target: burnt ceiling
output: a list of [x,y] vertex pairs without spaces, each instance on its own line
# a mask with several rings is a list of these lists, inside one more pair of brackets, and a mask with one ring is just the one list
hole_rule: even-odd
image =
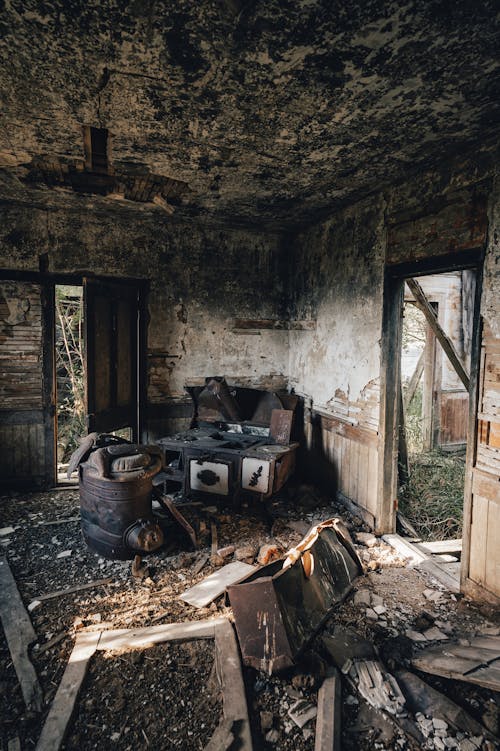
[[[109,129],[109,164],[122,181],[144,179],[161,188],[164,180],[190,186],[177,194],[177,212],[235,222],[284,227],[307,222],[410,172],[495,135],[499,119],[497,2],[442,0],[389,3],[375,0],[195,0],[97,0],[0,0],[0,118],[0,197],[27,200],[35,194],[38,201],[79,201],[66,174],[84,159],[83,126]],[[111,212],[123,195],[116,202],[101,196]],[[134,210],[134,197],[123,200]]]

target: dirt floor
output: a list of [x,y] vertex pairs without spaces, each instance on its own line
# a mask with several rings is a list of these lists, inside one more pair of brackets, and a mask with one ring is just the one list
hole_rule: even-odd
[[[273,543],[289,549],[301,540],[301,525],[341,515],[353,535],[366,530],[360,518],[351,516],[342,505],[321,496],[314,488],[299,486],[290,489],[263,510],[193,507],[190,512],[204,542],[201,550],[191,551],[184,534],[172,526],[165,549],[147,559],[149,568],[140,579],[131,575],[131,563],[106,560],[87,548],[80,534],[77,490],[29,494],[17,493],[0,498],[0,550],[7,558],[38,637],[30,654],[44,691],[45,709],[41,716],[26,711],[3,632],[0,641],[0,743],[3,750],[18,735],[22,749],[34,748],[78,632],[85,630],[128,628],[232,615],[222,596],[206,608],[196,609],[177,598],[183,591],[235,557],[253,560],[262,544]],[[318,690],[330,664],[321,637],[342,625],[374,644],[385,671],[409,666],[410,656],[422,647],[413,634],[435,626],[447,639],[463,638],[478,633],[493,633],[500,625],[499,614],[451,594],[424,572],[408,568],[396,552],[380,540],[360,537],[356,546],[367,572],[356,580],[352,595],[333,613],[296,668],[276,677],[244,667],[244,678],[255,750],[313,751],[315,739],[315,711]],[[66,740],[66,750],[98,748],[203,749],[220,717],[220,698],[210,685],[212,655],[208,647],[161,646],[154,653],[94,654]],[[343,750],[456,748],[465,751],[500,749],[492,734],[498,733],[498,696],[487,690],[421,673],[426,682],[449,696],[488,729],[482,737],[424,725],[429,718],[406,712],[406,718],[395,718],[368,705],[347,673],[342,676]],[[300,728],[290,715],[299,699],[311,706],[311,719]],[[38,601],[41,595],[103,579],[108,581],[91,588]],[[212,555],[198,572],[194,573],[211,551],[210,529],[217,529],[217,549],[225,555]],[[426,731],[416,741],[405,721]],[[235,553],[221,550],[234,545]]]

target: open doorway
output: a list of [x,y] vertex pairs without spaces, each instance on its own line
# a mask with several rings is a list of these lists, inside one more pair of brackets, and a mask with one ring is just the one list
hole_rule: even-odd
[[[79,438],[87,433],[86,386],[86,375],[84,341],[84,320],[83,285],[56,285],[55,286],[55,308],[54,312],[55,328],[54,344],[55,348],[55,368],[57,459],[57,482],[69,483],[66,473],[70,456],[78,445]],[[71,482],[78,482],[76,477],[69,480]]]
[[144,364],[145,340],[144,285],[132,280],[101,279],[84,277],[81,284],[54,284],[54,321],[55,407],[55,428],[57,451],[57,484],[72,484],[78,481],[77,473],[68,479],[67,472],[69,460],[81,437],[89,433],[111,433],[136,442],[140,433],[141,408],[144,401]]
[[469,394],[476,274],[469,269],[406,279],[403,294],[403,317],[401,343],[401,396],[399,425],[398,468],[400,521],[410,524],[414,534],[424,542],[449,541],[443,548],[460,558],[463,517],[465,470],[469,406]]

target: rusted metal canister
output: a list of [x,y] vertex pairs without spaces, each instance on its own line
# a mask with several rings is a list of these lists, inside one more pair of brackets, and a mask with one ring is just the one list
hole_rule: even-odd
[[80,465],[80,501],[82,533],[87,544],[98,553],[108,558],[125,560],[132,558],[138,553],[146,553],[158,549],[163,543],[163,533],[153,517],[151,501],[152,491],[152,478],[149,476],[118,481],[112,478],[96,476],[94,468],[84,463]]

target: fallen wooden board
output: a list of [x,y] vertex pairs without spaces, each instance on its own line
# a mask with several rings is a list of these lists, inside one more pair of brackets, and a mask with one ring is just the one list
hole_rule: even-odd
[[440,554],[460,554],[462,551],[462,539],[455,539],[451,540],[444,540],[428,542],[420,542],[419,545],[422,548],[428,553],[432,555]]
[[341,725],[341,681],[340,676],[337,670],[333,668],[323,682],[318,693],[318,710],[316,722],[315,745],[315,751],[340,751],[341,747],[341,739],[340,735]]
[[9,649],[27,709],[37,712],[41,711],[43,702],[43,693],[35,670],[28,656],[28,650],[31,643],[35,641],[37,637],[30,619],[29,615],[24,606],[15,581],[6,558],[2,556],[0,560],[0,615]]
[[411,565],[426,571],[445,586],[450,591],[456,593],[460,592],[460,564],[450,563],[440,563],[438,557],[430,555],[422,548],[420,543],[416,544],[410,542],[397,534],[382,535],[382,539],[404,557],[410,559]]
[[456,593],[460,593],[460,563],[439,563],[437,559],[433,558],[424,561],[418,565],[418,568],[427,572],[442,584],[451,592]]
[[113,577],[108,577],[106,578],[83,584],[70,587],[63,590],[60,590],[37,596],[35,599],[41,602],[51,599],[63,596],[77,592],[111,583],[113,581]]
[[420,550],[414,545],[406,540],[398,534],[387,534],[382,536],[382,540],[393,547],[402,557],[410,559],[412,565],[416,566],[431,557],[427,553]]
[[406,698],[409,709],[415,714],[419,712],[429,717],[435,717],[444,720],[456,730],[478,736],[492,737],[488,730],[471,716],[463,709],[446,696],[435,689],[414,674],[405,670],[396,672],[396,678]]
[[179,598],[185,602],[198,608],[205,607],[225,591],[226,587],[239,581],[254,571],[256,567],[240,561],[234,561],[224,566],[194,586],[185,591]]
[[86,672],[89,661],[96,649],[102,632],[83,633],[77,636],[74,647],[49,712],[36,747],[36,751],[57,751],[63,742],[67,727],[72,714],[78,693]]
[[480,685],[495,691],[500,691],[500,637],[488,637],[487,642],[490,646],[485,648],[485,641],[483,637],[478,637],[471,640],[470,646],[466,646],[455,643],[431,647],[422,650],[412,661],[413,666],[428,673]]
[[195,621],[184,623],[165,624],[135,629],[120,629],[108,631],[103,631],[97,649],[102,650],[114,650],[126,648],[142,648],[165,641],[198,639],[203,638],[214,638],[216,625],[226,619],[214,619],[203,621]]
[[[237,748],[243,751],[251,751],[252,747],[251,734],[241,665],[236,637],[231,623],[226,619],[219,619],[215,631],[215,640],[217,667],[218,675],[222,690],[223,706],[223,718],[232,724],[233,734],[237,736],[238,741]],[[237,726],[238,731],[234,730]]]

